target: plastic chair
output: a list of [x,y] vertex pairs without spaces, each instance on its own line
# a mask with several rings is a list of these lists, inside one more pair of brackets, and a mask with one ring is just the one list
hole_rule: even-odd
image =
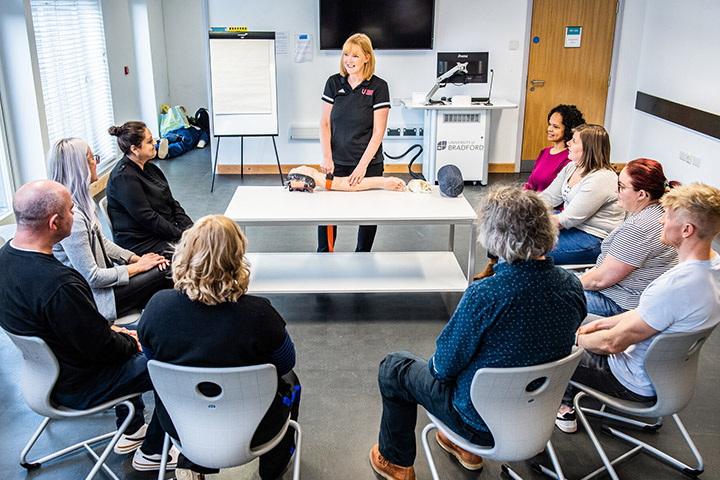
[[[436,428],[460,448],[489,459],[503,461],[519,461],[531,458],[546,449],[554,466],[559,479],[565,478],[550,440],[553,430],[557,411],[568,382],[579,362],[582,348],[575,348],[569,356],[553,362],[533,366],[510,368],[482,368],[475,373],[471,387],[471,398],[473,405],[488,427],[496,443],[492,448],[471,443],[451,430],[428,412],[431,423],[424,427],[422,437],[423,445],[432,475],[435,480],[439,479],[428,441],[428,433]],[[502,470],[512,478],[521,479],[508,465],[502,464]]]
[[[653,405],[623,400],[608,395],[585,385],[572,381],[572,385],[581,391],[575,397],[574,404],[577,415],[591,439],[603,462],[604,466],[588,475],[584,479],[592,478],[607,471],[612,479],[619,479],[612,466],[644,450],[686,474],[694,477],[703,473],[703,459],[678,415],[679,411],[683,410],[691,400],[696,379],[699,355],[702,346],[716,326],[697,332],[657,334],[651,343],[647,351],[644,362],[644,368],[656,392],[657,400]],[[662,417],[671,415],[698,463],[696,469],[661,451],[642,441],[606,425],[601,426],[602,431],[607,434],[618,437],[634,445],[632,449],[614,460],[610,461],[587,420],[586,414],[591,414],[639,427],[647,431],[657,431],[662,425]],[[600,411],[579,406],[582,398],[589,395],[604,404]],[[633,415],[643,417],[658,418],[654,424],[646,423],[607,412],[606,407],[623,414]]]
[[1,247],[8,242],[14,237],[17,226],[16,224],[10,224],[6,225],[0,225],[0,247]]
[[[131,421],[135,412],[135,407],[129,400],[142,394],[138,393],[124,396],[85,410],[76,410],[54,404],[50,397],[52,389],[56,382],[59,374],[59,363],[49,346],[40,338],[12,334],[6,331],[8,336],[21,352],[23,357],[22,378],[22,390],[27,403],[32,410],[45,418],[21,453],[20,464],[28,470],[36,469],[46,462],[71,452],[84,448],[97,461],[85,480],[92,479],[102,467],[111,478],[118,480],[118,478],[104,462]],[[27,460],[27,455],[49,423],[54,420],[82,417],[102,413],[120,404],[124,405],[129,409],[129,414],[118,430],[83,441],[33,461]],[[99,457],[89,445],[110,438],[110,442]]]
[[[275,367],[271,364],[224,368],[208,368],[180,366],[154,360],[148,362],[149,373],[156,391],[174,424],[179,438],[171,441],[192,462],[208,468],[227,468],[245,464],[275,447],[282,439],[290,425],[296,430],[296,442],[293,479],[299,479],[299,466],[301,446],[301,430],[299,425],[288,417],[286,424],[273,439],[262,445],[251,448],[251,440],[260,422],[268,410],[277,391],[277,376]],[[163,479],[171,437],[166,433],[163,449],[162,461],[158,479]],[[216,396],[207,396],[201,392],[200,384],[214,385],[220,389]]]
[[107,196],[101,198],[98,202],[99,210],[100,210],[101,218],[106,224],[110,232],[111,236],[114,242],[114,232],[111,220],[108,211],[108,205]]

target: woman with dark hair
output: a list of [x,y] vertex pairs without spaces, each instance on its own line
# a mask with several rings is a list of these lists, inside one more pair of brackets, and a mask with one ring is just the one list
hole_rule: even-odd
[[602,126],[583,124],[574,129],[573,136],[568,145],[570,163],[563,168],[549,187],[540,194],[541,198],[550,209],[562,204],[564,208],[562,212],[555,212],[551,217],[560,229],[557,246],[547,255],[552,257],[557,265],[595,263],[600,251],[602,240],[624,220],[624,212],[617,204],[617,176],[610,162],[610,143],[608,134]]
[[169,255],[170,246],[180,240],[183,231],[190,227],[193,223],[177,200],[173,198],[166,178],[160,169],[148,161],[156,156],[155,142],[150,131],[143,122],[131,121],[119,126],[111,126],[108,133],[117,137],[118,144],[124,155],[112,171],[107,182],[107,191],[108,212],[113,226],[115,241],[121,246],[142,255],[149,252]]
[[606,237],[601,246],[601,252],[595,267],[580,276],[585,292],[589,313],[605,316],[614,316],[637,307],[641,293],[652,281],[677,264],[677,253],[675,249],[660,242],[662,225],[658,222],[664,211],[659,202],[668,188],[678,185],[677,181],[668,183],[660,163],[654,160],[642,158],[629,162],[619,175],[618,187],[618,205],[631,215]]
[[[365,34],[357,33],[349,37],[343,46],[339,73],[332,75],[326,82],[323,94],[320,127],[320,141],[322,152],[321,168],[324,174],[348,178],[350,187],[354,187],[366,177],[382,177],[384,169],[382,141],[386,129],[388,114],[391,105],[387,82],[375,75],[375,58],[371,41]],[[377,225],[359,225],[356,251],[367,252],[371,250],[377,230]],[[336,226],[318,226],[318,252],[330,252],[337,233]]]
[[585,123],[582,113],[573,105],[566,105],[562,104],[553,108],[549,113],[547,118],[548,122],[547,135],[548,140],[553,143],[552,147],[542,149],[535,162],[532,173],[524,187],[525,190],[544,191],[556,177],[562,168],[569,163],[567,143],[571,140],[574,128]]
[[105,238],[102,233],[95,203],[90,192],[90,184],[98,179],[96,171],[97,159],[86,142],[79,138],[70,138],[57,141],[47,154],[48,178],[62,184],[70,191],[74,205],[74,218],[71,234],[53,246],[53,255],[62,263],[77,270],[87,281],[90,286],[99,312],[110,322],[134,309],[144,307],[152,295],[159,290],[172,287],[172,283],[164,271],[169,262],[162,256],[155,253],[149,253],[139,256],[128,250],[122,248]]
[[[282,318],[267,299],[247,294],[251,271],[245,259],[247,240],[236,223],[223,215],[207,215],[184,233],[174,255],[172,264],[174,289],[158,292],[149,302],[138,326],[139,339],[148,358],[179,365],[205,367],[235,367],[272,363],[276,368],[278,379],[277,393],[253,437],[252,446],[260,445],[275,437],[284,425],[289,415],[297,420],[300,398],[300,384],[293,370],[295,363],[295,349]],[[294,450],[294,431],[290,429],[275,448],[260,456],[259,471],[262,480],[273,480],[280,477]],[[193,464],[181,456],[178,461],[177,479],[204,478],[197,473],[213,473],[217,471]],[[177,438],[176,431],[163,405],[156,396],[156,412],[161,425],[173,438]]]

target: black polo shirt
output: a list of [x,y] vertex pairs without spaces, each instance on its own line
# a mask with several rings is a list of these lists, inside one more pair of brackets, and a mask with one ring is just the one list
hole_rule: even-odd
[[[374,111],[383,108],[390,108],[391,104],[387,82],[376,76],[362,82],[353,90],[347,82],[347,78],[338,73],[328,78],[323,93],[322,100],[332,105],[331,120],[331,146],[333,161],[336,165],[354,166],[358,164],[372,136],[373,130]],[[382,144],[369,164],[383,163]]]

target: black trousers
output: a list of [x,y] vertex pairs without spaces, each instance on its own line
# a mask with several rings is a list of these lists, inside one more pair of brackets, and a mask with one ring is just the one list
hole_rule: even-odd
[[[358,229],[357,243],[355,252],[370,252],[372,247],[377,230],[377,225],[360,225]],[[327,226],[318,226],[318,252],[329,252],[329,247]],[[382,177],[384,170],[384,164],[382,163],[368,165],[365,177]],[[334,175],[338,177],[348,177],[353,171],[356,166],[335,165]],[[332,226],[333,230],[333,246],[337,235],[337,226]]]
[[144,308],[151,297],[159,290],[173,288],[172,274],[170,268],[161,271],[159,268],[155,267],[147,271],[140,273],[130,278],[128,284],[114,287],[114,292],[117,317],[122,317],[132,310]]
[[[638,402],[644,402],[648,403],[656,400],[655,396],[649,397],[638,394],[630,390],[617,380],[610,369],[607,356],[584,351],[581,357],[580,362],[573,375],[572,380],[586,385],[616,398]],[[572,407],[574,397],[578,390],[568,384],[568,386],[562,400],[563,405]]]

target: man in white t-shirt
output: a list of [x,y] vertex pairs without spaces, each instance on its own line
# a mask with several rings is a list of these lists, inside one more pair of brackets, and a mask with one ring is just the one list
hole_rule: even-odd
[[[645,354],[654,336],[661,332],[692,332],[710,327],[720,322],[720,255],[712,249],[712,241],[720,232],[720,190],[711,186],[696,183],[674,188],[662,197],[661,204],[666,211],[659,221],[663,226],[660,241],[677,249],[679,263],[651,283],[642,294],[637,308],[616,316],[597,319],[578,328],[576,344],[586,349],[572,379],[618,398],[642,402],[652,402],[656,399],[654,390],[643,368]],[[569,386],[557,415],[556,425],[567,434],[577,430],[576,416],[571,404],[576,390]]]

